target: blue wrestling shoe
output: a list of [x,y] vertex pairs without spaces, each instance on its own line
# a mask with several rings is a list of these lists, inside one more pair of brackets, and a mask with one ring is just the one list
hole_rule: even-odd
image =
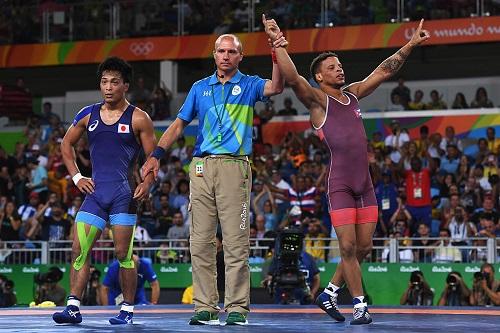
[[82,317],[80,312],[79,307],[78,307],[74,305],[69,305],[61,312],[57,312],[53,314],[53,319],[56,323],[61,324],[78,324],[82,322]]
[[345,322],[345,317],[340,313],[337,305],[337,301],[338,293],[333,293],[333,296],[323,291],[315,300],[315,304],[319,307],[331,317],[335,320],[341,322]]
[[354,305],[353,314],[353,320],[349,323],[352,325],[361,325],[368,324],[372,323],[372,319],[368,311],[367,303],[359,303]]
[[133,319],[132,321],[133,316],[133,312],[129,312],[127,311],[121,310],[119,314],[115,317],[110,318],[109,320],[110,324],[114,325],[133,324]]

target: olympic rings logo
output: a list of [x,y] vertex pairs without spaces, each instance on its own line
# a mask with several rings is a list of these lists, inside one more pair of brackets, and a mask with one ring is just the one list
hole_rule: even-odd
[[145,42],[147,43],[141,42],[135,42],[131,44],[130,44],[129,48],[132,53],[136,56],[143,55],[147,55],[152,52],[154,48],[154,44],[151,42]]

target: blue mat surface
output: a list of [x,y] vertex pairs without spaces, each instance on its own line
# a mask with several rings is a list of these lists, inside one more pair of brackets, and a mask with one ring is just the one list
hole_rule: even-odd
[[[134,316],[134,325],[112,326],[108,323],[108,318],[118,313],[117,307],[82,307],[83,323],[75,326],[57,325],[52,321],[51,314],[61,308],[27,309],[23,308],[5,309],[0,310],[0,332],[138,332],[256,332],[318,332],[444,332],[500,332],[500,309],[490,308],[473,308],[469,307],[453,308],[435,307],[431,308],[415,307],[370,307],[374,322],[370,325],[360,326],[350,326],[348,322],[352,317],[350,308],[341,308],[347,319],[345,323],[336,323],[314,306],[287,306],[253,305],[248,326],[191,326],[187,324],[192,314],[192,306],[174,305],[157,306],[136,306]],[[226,314],[221,313],[221,323],[226,318]]]

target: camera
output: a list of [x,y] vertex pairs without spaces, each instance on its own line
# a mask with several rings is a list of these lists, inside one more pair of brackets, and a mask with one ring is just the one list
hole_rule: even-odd
[[9,291],[13,290],[15,285],[13,281],[8,279],[8,280],[5,281],[3,286],[5,291]]
[[100,270],[96,269],[92,270],[89,279],[89,281],[96,281],[98,282],[100,280],[101,272]]
[[457,278],[453,275],[449,275],[447,278],[446,282],[450,285],[456,285],[457,283]]
[[422,282],[422,280],[420,274],[415,271],[411,273],[410,281],[412,285],[412,287],[417,288],[415,289],[420,289]]
[[15,285],[13,281],[7,278],[6,276],[2,275],[0,277],[0,293],[7,293],[11,292],[14,288]]
[[421,272],[419,271],[414,271],[412,272],[411,273],[410,280],[412,287],[416,289],[417,290],[419,290],[422,285],[422,279]]
[[39,273],[34,276],[34,280],[36,284],[41,285],[45,283],[56,283],[60,281],[63,277],[63,273],[59,268],[54,266],[50,268],[47,272],[43,273]]
[[483,279],[488,281],[489,279],[489,273],[483,272],[475,272],[473,276],[475,280],[483,280]]
[[306,278],[305,274],[301,271],[299,262],[303,246],[303,240],[304,236],[299,229],[284,229],[277,235],[276,239],[274,259],[276,263],[275,269],[272,275],[272,279],[268,286],[268,292],[272,297],[275,293],[277,288],[281,290],[280,303],[287,304],[301,300],[295,300],[293,294],[294,289],[307,289]]

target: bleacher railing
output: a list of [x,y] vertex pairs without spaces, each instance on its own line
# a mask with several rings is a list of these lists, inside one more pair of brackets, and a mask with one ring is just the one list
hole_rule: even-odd
[[[427,238],[429,245],[423,246],[412,245],[412,242],[423,239],[419,238],[375,238],[373,249],[364,261],[369,262],[408,263],[414,262],[425,263],[444,263],[461,262],[465,263],[482,262],[495,263],[500,261],[500,239],[492,238],[470,238],[458,245],[456,240],[441,238]],[[23,242],[0,242],[0,264],[71,264],[71,247],[72,241],[34,241],[29,243]],[[147,242],[139,241],[134,242],[134,249],[140,257],[148,257],[156,264],[175,263],[190,263],[189,242],[185,239],[155,239]],[[318,262],[340,262],[340,252],[338,240],[333,238],[313,238],[305,240],[304,249],[313,255]],[[274,239],[250,239],[250,262],[261,263],[270,257],[270,251],[274,243]],[[108,264],[114,260],[114,249],[111,240],[97,242],[91,254],[91,263],[98,264]],[[423,252],[422,256],[416,255]]]

